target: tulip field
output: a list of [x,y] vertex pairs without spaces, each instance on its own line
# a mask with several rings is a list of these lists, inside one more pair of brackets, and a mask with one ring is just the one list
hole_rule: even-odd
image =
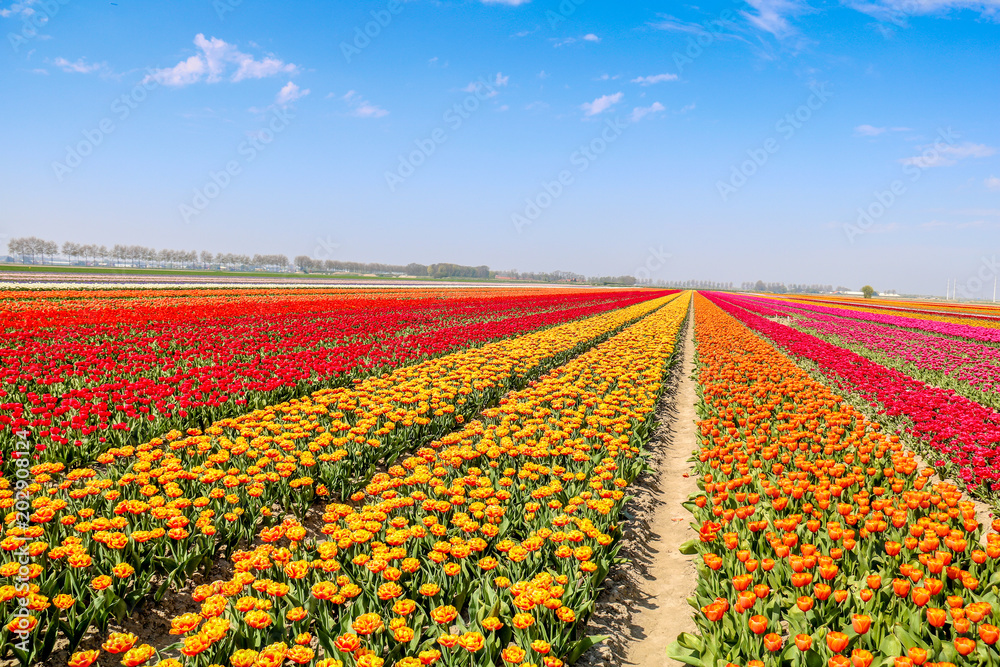
[[808,665],[837,667],[1000,664],[996,611],[1000,605],[1000,521],[982,522],[972,498],[996,505],[996,450],[1000,445],[1000,414],[977,399],[991,376],[998,313],[904,305],[709,293],[694,298],[702,399],[695,467],[702,492],[688,503],[699,535],[684,548],[697,556],[699,574],[693,603],[698,634],[682,634],[669,650],[674,658],[691,665]]
[[[609,590],[609,575],[620,565],[631,494],[647,480],[658,427],[682,369],[680,351],[693,344],[698,421],[687,449],[699,491],[678,509],[690,517],[692,539],[680,548],[697,564],[689,572],[693,626],[669,647],[669,658],[695,667],[1000,666],[1000,522],[989,517],[1000,495],[1000,309],[969,304],[641,289],[330,289],[10,290],[0,303],[0,502],[4,509],[0,550],[0,663],[15,665],[210,667],[560,667],[578,662],[597,641],[587,624]],[[126,619],[169,601],[190,610],[170,618],[169,640],[122,629]]]

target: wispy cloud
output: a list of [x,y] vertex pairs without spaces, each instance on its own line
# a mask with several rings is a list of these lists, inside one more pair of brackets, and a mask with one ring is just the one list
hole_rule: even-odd
[[790,23],[788,17],[797,15],[809,10],[808,6],[799,0],[746,0],[747,4],[751,5],[755,11],[740,11],[741,15],[754,26],[779,38],[788,36],[796,32]]
[[66,72],[75,73],[87,74],[99,71],[107,68],[106,63],[87,63],[85,59],[81,58],[72,62],[62,57],[58,57],[51,61],[51,64],[61,69]]
[[593,116],[605,112],[621,101],[625,95],[621,92],[615,94],[602,96],[591,102],[580,105],[586,116]]
[[656,29],[674,32],[679,32],[693,34],[707,32],[702,25],[695,23],[687,22],[669,15],[661,15],[658,21],[648,23],[650,26]]
[[519,6],[524,4],[528,4],[531,0],[479,0],[484,4],[497,4],[511,6]]
[[640,76],[631,80],[631,82],[646,86],[666,82],[678,80],[677,74],[664,73],[660,74],[647,76]]
[[461,89],[464,93],[476,93],[485,88],[491,89],[484,97],[494,97],[499,93],[495,88],[507,87],[510,78],[509,75],[505,76],[500,72],[488,82],[484,79],[471,82]]
[[371,103],[355,91],[352,90],[347,92],[341,99],[347,102],[352,108],[351,115],[360,118],[380,118],[390,114],[387,110]]
[[920,155],[900,159],[901,164],[915,166],[923,169],[935,167],[953,166],[963,159],[972,158],[982,158],[991,156],[996,153],[996,149],[984,144],[977,144],[970,142],[954,145],[926,146]]
[[894,23],[901,26],[906,26],[906,17],[939,14],[945,14],[952,11],[967,10],[978,12],[984,16],[996,17],[1000,11],[1000,0],[841,0],[842,4],[880,20]]
[[172,67],[155,70],[146,78],[168,86],[181,87],[200,82],[217,83],[227,76],[231,82],[237,82],[247,79],[259,79],[282,74],[296,74],[299,70],[298,66],[269,55],[258,60],[253,56],[242,52],[234,45],[217,38],[208,39],[200,32],[193,40],[200,53],[194,55]]
[[859,136],[874,137],[882,134],[886,131],[886,127],[877,127],[867,124],[863,124],[855,127],[855,134]]
[[984,184],[989,190],[994,191],[1000,191],[1000,177],[992,176],[985,179]]
[[[9,8],[0,8],[0,17],[6,18],[13,17],[26,19],[37,14],[32,5],[38,4],[38,0],[21,0],[23,1],[13,3]],[[43,23],[49,19],[44,15],[35,20]]]
[[647,107],[635,107],[629,117],[632,122],[638,122],[647,116],[665,111],[665,107],[659,102],[654,102],[653,104]]
[[285,107],[302,98],[310,94],[310,89],[302,89],[293,82],[288,82],[278,93],[275,100],[275,104],[279,106]]
[[551,39],[553,45],[557,48],[573,44],[579,42],[584,42],[599,43],[602,39],[595,34],[589,33],[580,37],[569,37],[561,39]]
[[904,127],[879,127],[868,124],[862,124],[854,128],[856,136],[872,137],[880,135],[886,132],[905,132],[912,131],[912,128]]

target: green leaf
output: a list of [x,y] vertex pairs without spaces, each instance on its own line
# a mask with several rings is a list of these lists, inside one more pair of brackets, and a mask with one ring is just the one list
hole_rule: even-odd
[[679,635],[676,641],[681,647],[701,651],[703,648],[704,644],[701,638],[691,633],[684,632]]
[[601,635],[603,636],[588,636],[576,642],[574,646],[568,655],[566,662],[570,664],[574,663],[588,650],[593,646],[604,641],[610,637]]
[[679,662],[696,667],[715,667],[709,662],[705,662],[702,658],[699,652],[684,648],[677,642],[672,642],[667,649],[667,656]]
[[679,552],[684,555],[695,555],[697,552],[697,548],[698,540],[692,539],[683,543],[679,548]]
[[889,634],[884,637],[881,642],[879,647],[879,651],[888,657],[895,657],[903,655],[903,648],[901,642],[893,635]]

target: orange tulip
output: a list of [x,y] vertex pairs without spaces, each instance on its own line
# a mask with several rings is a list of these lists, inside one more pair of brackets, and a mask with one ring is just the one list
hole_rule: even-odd
[[795,636],[794,641],[796,646],[799,650],[804,652],[809,650],[811,648],[813,639],[810,635],[803,634],[799,634]]
[[927,650],[919,647],[913,647],[908,650],[907,655],[912,661],[914,665],[920,666],[924,664],[928,658],[928,654]]
[[874,655],[867,650],[855,648],[851,654],[851,661],[854,667],[869,667],[874,659]]
[[869,615],[855,614],[852,618],[852,626],[855,632],[860,635],[866,634],[870,628],[872,620]]
[[807,596],[800,596],[797,600],[796,604],[799,609],[804,612],[811,610],[814,606],[814,602],[812,598]]
[[767,650],[771,652],[776,652],[781,650],[783,646],[783,641],[781,636],[775,633],[766,634],[763,639],[764,645]]
[[760,635],[767,632],[767,620],[764,616],[756,615],[749,618],[748,621],[749,627],[754,634]]
[[961,637],[954,640],[954,646],[956,651],[963,656],[967,656],[975,650],[976,646],[976,642],[969,638]]
[[984,624],[978,627],[979,636],[981,640],[988,645],[994,645],[1000,638],[1000,629],[993,625],[988,624]]
[[834,631],[827,634],[826,641],[828,648],[835,653],[839,653],[845,649],[849,642],[849,636],[841,632]]
[[930,625],[936,628],[940,628],[944,626],[947,620],[947,614],[944,609],[934,608],[927,608],[926,611],[927,620]]

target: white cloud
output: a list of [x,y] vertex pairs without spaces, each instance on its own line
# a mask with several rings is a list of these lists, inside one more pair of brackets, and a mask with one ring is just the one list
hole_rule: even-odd
[[172,67],[156,70],[146,78],[168,86],[180,87],[203,81],[207,83],[218,83],[232,66],[236,69],[229,77],[232,82],[237,82],[247,79],[259,79],[282,74],[293,75],[299,71],[298,66],[281,60],[272,56],[267,56],[260,60],[255,59],[252,55],[241,52],[236,46],[217,38],[208,39],[200,32],[193,41],[200,51],[197,55],[192,56]]
[[293,82],[288,82],[279,92],[276,97],[275,104],[279,106],[286,106],[308,95],[311,91],[308,89],[302,89]]
[[[9,8],[4,9],[0,9],[0,17],[7,18],[12,16],[26,19],[34,15],[37,12],[30,6],[38,3],[38,0],[21,0],[23,1],[13,3]],[[47,22],[49,16],[44,14],[35,21],[42,23]]]
[[997,152],[995,148],[982,144],[976,144],[968,142],[956,145],[946,145],[940,146],[934,145],[926,146],[920,155],[901,159],[901,164],[914,166],[924,169],[933,167],[954,166],[958,161],[968,158],[982,158],[991,156]]
[[593,102],[585,103],[580,107],[584,110],[586,116],[591,116],[603,113],[621,101],[624,96],[621,91],[612,95],[605,95],[596,99]]
[[595,34],[589,33],[580,37],[569,37],[562,39],[550,39],[553,43],[554,47],[558,48],[564,46],[570,45],[582,41],[596,43],[600,42],[601,38]]
[[510,76],[505,76],[498,72],[494,78],[489,82],[482,78],[480,80],[471,82],[461,89],[462,92],[471,93],[476,93],[485,87],[491,90],[484,97],[495,97],[498,93],[496,88],[508,86]]
[[341,98],[349,104],[352,108],[351,115],[361,118],[380,118],[389,114],[389,111],[374,104],[365,99],[355,91],[351,90]]
[[808,8],[798,0],[746,0],[757,12],[740,11],[741,15],[756,27],[772,34],[776,37],[784,37],[796,32],[787,19],[788,16],[799,14]]
[[869,15],[880,20],[889,21],[901,26],[906,26],[906,17],[936,14],[944,14],[951,11],[966,10],[976,11],[985,16],[996,16],[1000,10],[1000,0],[841,0],[842,4]]
[[886,131],[886,127],[876,127],[866,124],[855,127],[855,133],[859,136],[866,136],[871,137],[880,135]]
[[674,81],[678,79],[678,75],[674,74],[665,73],[661,74],[646,76],[640,76],[631,80],[631,82],[646,86],[664,82]]
[[630,116],[631,122],[637,122],[649,115],[665,111],[665,107],[658,102],[654,102],[653,104],[647,107],[635,107]]
[[992,191],[1000,191],[1000,177],[992,176],[985,179],[984,183],[987,188]]
[[863,124],[854,128],[856,136],[863,136],[872,137],[880,135],[886,132],[908,132],[913,130],[907,127],[879,127],[868,124]]
[[66,72],[87,74],[95,72],[106,67],[106,63],[86,63],[85,59],[81,58],[74,62],[71,62],[64,58],[59,57],[50,62]]

